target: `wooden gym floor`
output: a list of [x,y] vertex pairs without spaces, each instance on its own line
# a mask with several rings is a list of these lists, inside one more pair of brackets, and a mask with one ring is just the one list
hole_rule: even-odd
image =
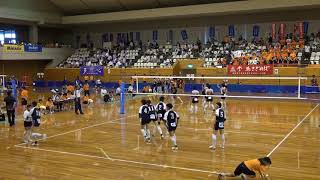
[[[189,113],[189,98],[183,97],[184,103],[176,102],[175,109],[182,117],[176,133],[179,147],[178,153],[170,151],[171,143],[167,136],[163,141],[157,133],[150,144],[145,144],[140,133],[137,112],[140,105],[140,99],[126,101],[126,114],[119,115],[119,103],[107,104],[96,103],[93,107],[84,108],[85,115],[75,115],[73,111],[56,113],[44,116],[40,132],[48,134],[48,139],[40,142],[38,148],[21,144],[23,131],[22,115],[20,109],[16,127],[11,128],[6,124],[0,123],[0,156],[1,162],[0,179],[30,179],[34,180],[53,179],[167,179],[216,179],[216,172],[232,172],[241,161],[265,156],[271,152],[271,156],[273,163],[269,171],[271,179],[286,179],[290,180],[301,179],[320,179],[320,136],[319,129],[320,107],[315,103],[303,101],[227,99],[226,145],[225,149],[217,148],[214,152],[207,149],[211,142],[211,129],[214,116],[213,112],[203,113],[201,103],[197,114]],[[304,120],[293,132],[289,134],[301,120]],[[150,97],[154,103],[158,100],[154,97]],[[171,102],[170,97],[165,102]]]

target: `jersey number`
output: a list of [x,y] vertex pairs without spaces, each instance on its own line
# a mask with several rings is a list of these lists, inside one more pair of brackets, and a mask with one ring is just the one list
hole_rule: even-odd
[[174,120],[175,119],[175,115],[173,113],[169,114],[171,115],[171,120]]
[[220,127],[218,128],[224,128],[224,123],[223,122],[219,122],[218,126]]
[[223,118],[224,118],[224,112],[222,111],[220,111],[220,117]]
[[169,124],[173,127],[176,127],[176,123],[174,122]]

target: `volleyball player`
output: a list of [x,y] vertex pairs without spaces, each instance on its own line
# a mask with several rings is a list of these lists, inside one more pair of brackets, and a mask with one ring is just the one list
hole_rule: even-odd
[[222,142],[221,144],[221,148],[224,149],[225,142],[224,129],[224,122],[226,121],[225,116],[224,109],[223,111],[222,106],[220,102],[218,102],[216,103],[217,107],[215,111],[216,118],[213,129],[212,140],[212,145],[208,147],[213,150],[217,149],[216,148],[216,144],[218,130],[220,133]]
[[214,109],[213,100],[213,96],[212,98],[213,92],[213,90],[209,84],[208,87],[205,92],[205,95],[208,95],[206,96],[205,97],[204,110],[205,113],[208,107]]
[[37,103],[38,102],[34,101],[32,103],[32,110],[31,108],[30,112],[32,119],[32,124],[33,124],[31,136],[35,141],[31,144],[34,145],[38,145],[38,141],[36,140],[41,139],[42,139],[46,138],[46,134],[41,134],[37,132],[34,132],[40,126],[41,118],[40,108],[37,107]]
[[174,94],[174,95],[172,97],[174,102],[176,100],[174,99],[179,99],[179,100],[182,105],[183,102],[181,98],[179,96],[175,95],[176,94],[178,93],[178,87],[177,82],[173,80],[171,83],[171,93]]
[[245,161],[239,164],[233,173],[220,173],[218,177],[218,180],[222,180],[223,177],[234,177],[241,176],[242,180],[247,180],[247,177],[254,178],[255,178],[257,173],[259,174],[261,180],[267,180],[269,179],[267,174],[266,173],[266,172],[269,168],[271,164],[272,163],[270,158],[268,157],[264,157],[262,158]]
[[191,107],[190,111],[193,113],[197,113],[198,109],[199,96],[197,96],[201,93],[194,87],[191,93],[192,93],[191,100]]
[[177,145],[175,131],[178,125],[179,117],[179,116],[173,109],[173,105],[170,103],[166,105],[167,112],[165,114],[163,119],[166,121],[166,125],[173,145],[172,148],[172,150],[178,150],[178,146]]
[[142,99],[141,102],[142,104],[140,108],[139,109],[139,116],[141,127],[140,129],[145,141],[149,143],[151,142],[150,131],[148,127],[148,125],[150,122],[149,108],[145,99]]
[[26,108],[26,109],[23,114],[24,122],[25,131],[24,134],[24,143],[28,143],[32,142],[31,138],[32,132],[32,119],[30,111],[31,109],[31,105],[27,105]]
[[159,122],[158,124],[158,119],[156,109],[154,106],[155,105],[152,105],[150,100],[147,100],[147,104],[149,108],[150,122],[152,121],[154,124],[155,125],[153,133],[153,135],[156,129],[159,133],[162,140],[163,139],[163,135]]
[[224,84],[221,84],[220,90],[221,96],[221,100],[222,106],[225,110],[226,108],[226,101],[225,101],[228,90],[227,91],[227,86],[223,83]]
[[161,129],[160,125],[161,121],[163,121],[164,116],[166,112],[166,104],[164,103],[164,99],[165,99],[162,95],[159,99],[160,102],[156,105],[156,109],[158,120],[158,124],[160,129]]

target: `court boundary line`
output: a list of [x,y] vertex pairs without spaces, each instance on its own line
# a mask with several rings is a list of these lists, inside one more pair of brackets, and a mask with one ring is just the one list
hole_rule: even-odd
[[287,138],[302,124],[314,111],[315,110],[319,107],[320,104],[318,104],[306,115],[305,116],[301,121],[300,119],[300,121],[285,137],[267,154],[267,157],[270,157],[273,153]]
[[204,170],[192,168],[181,167],[177,166],[173,166],[164,164],[160,164],[150,163],[138,161],[122,159],[118,158],[114,158],[98,156],[85,154],[68,152],[64,151],[53,150],[41,148],[27,147],[26,147],[19,145],[15,145],[15,147],[19,148],[35,150],[47,152],[56,153],[60,154],[77,156],[91,158],[98,159],[102,159],[112,161],[116,161],[120,162],[136,164],[150,166],[163,168],[167,168],[181,170],[188,171],[205,173],[218,175],[220,173],[216,171],[214,171]]
[[[279,137],[283,137],[283,134],[276,134],[266,133],[250,132],[245,132],[246,134],[257,135],[268,136]],[[194,128],[184,127],[180,127],[180,129],[194,130],[197,131],[212,131],[212,127],[206,128]],[[141,124],[137,123],[133,123],[121,122],[114,121],[110,122],[111,124],[126,125],[134,125],[138,126]],[[243,132],[231,130],[225,130],[225,133],[233,133],[238,134],[243,133]]]
[[[87,126],[80,128],[72,130],[57,134],[47,137],[44,139],[40,139],[37,141],[41,141],[49,139],[60,136],[71,133],[82,130],[87,129],[98,126],[106,124],[115,122],[120,120],[124,118],[134,117],[138,115],[129,115],[131,116],[126,116],[118,118],[119,119],[111,120],[104,122]],[[22,143],[14,145],[15,146],[25,145],[28,143]]]

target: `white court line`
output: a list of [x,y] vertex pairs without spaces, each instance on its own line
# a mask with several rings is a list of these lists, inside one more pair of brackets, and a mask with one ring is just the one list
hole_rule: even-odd
[[[137,161],[122,159],[114,158],[111,160],[115,161],[129,163],[143,165],[152,166],[157,167],[174,169],[188,171],[213,174],[218,174],[218,172],[216,171],[211,171],[198,169],[182,167],[166,165],[150,163]],[[15,145],[15,147],[26,149],[28,149],[42,151],[54,153],[56,153],[68,155],[79,156],[83,157],[99,159],[110,160],[109,158],[105,157],[84,154],[67,152],[63,151],[52,150],[39,148],[27,147],[28,146]]]
[[[71,133],[78,131],[79,131],[90,128],[98,126],[105,124],[112,123],[116,121],[120,120],[124,118],[127,118],[136,116],[138,115],[133,115],[129,116],[125,116],[114,120],[108,121],[101,123],[88,126],[81,128],[80,128],[73,130],[58,134],[50,136],[44,139],[39,139],[42,140],[49,139],[55,137],[60,136]],[[24,145],[27,143],[20,143],[22,144],[17,144],[18,146],[20,145]]]
[[[281,137],[284,136],[280,134],[264,133],[256,132],[255,134],[255,132],[239,131],[225,130],[225,133],[247,134],[254,135],[271,136],[276,137]],[[199,131],[211,131],[212,129],[212,127],[206,128],[194,128],[182,127],[178,127],[179,130],[179,128],[181,129],[185,129]],[[109,123],[115,124],[126,125],[126,124],[129,125],[135,125],[137,126],[141,124],[135,123],[129,123],[123,122],[125,123],[113,121]]]
[[309,116],[320,104],[318,104],[302,119],[286,136],[270,151],[270,152],[267,156],[267,157],[271,156],[271,155],[284,141],[298,128]]
[[104,154],[107,159],[113,161],[113,159],[109,156],[107,154],[102,148],[96,147],[98,149]]

